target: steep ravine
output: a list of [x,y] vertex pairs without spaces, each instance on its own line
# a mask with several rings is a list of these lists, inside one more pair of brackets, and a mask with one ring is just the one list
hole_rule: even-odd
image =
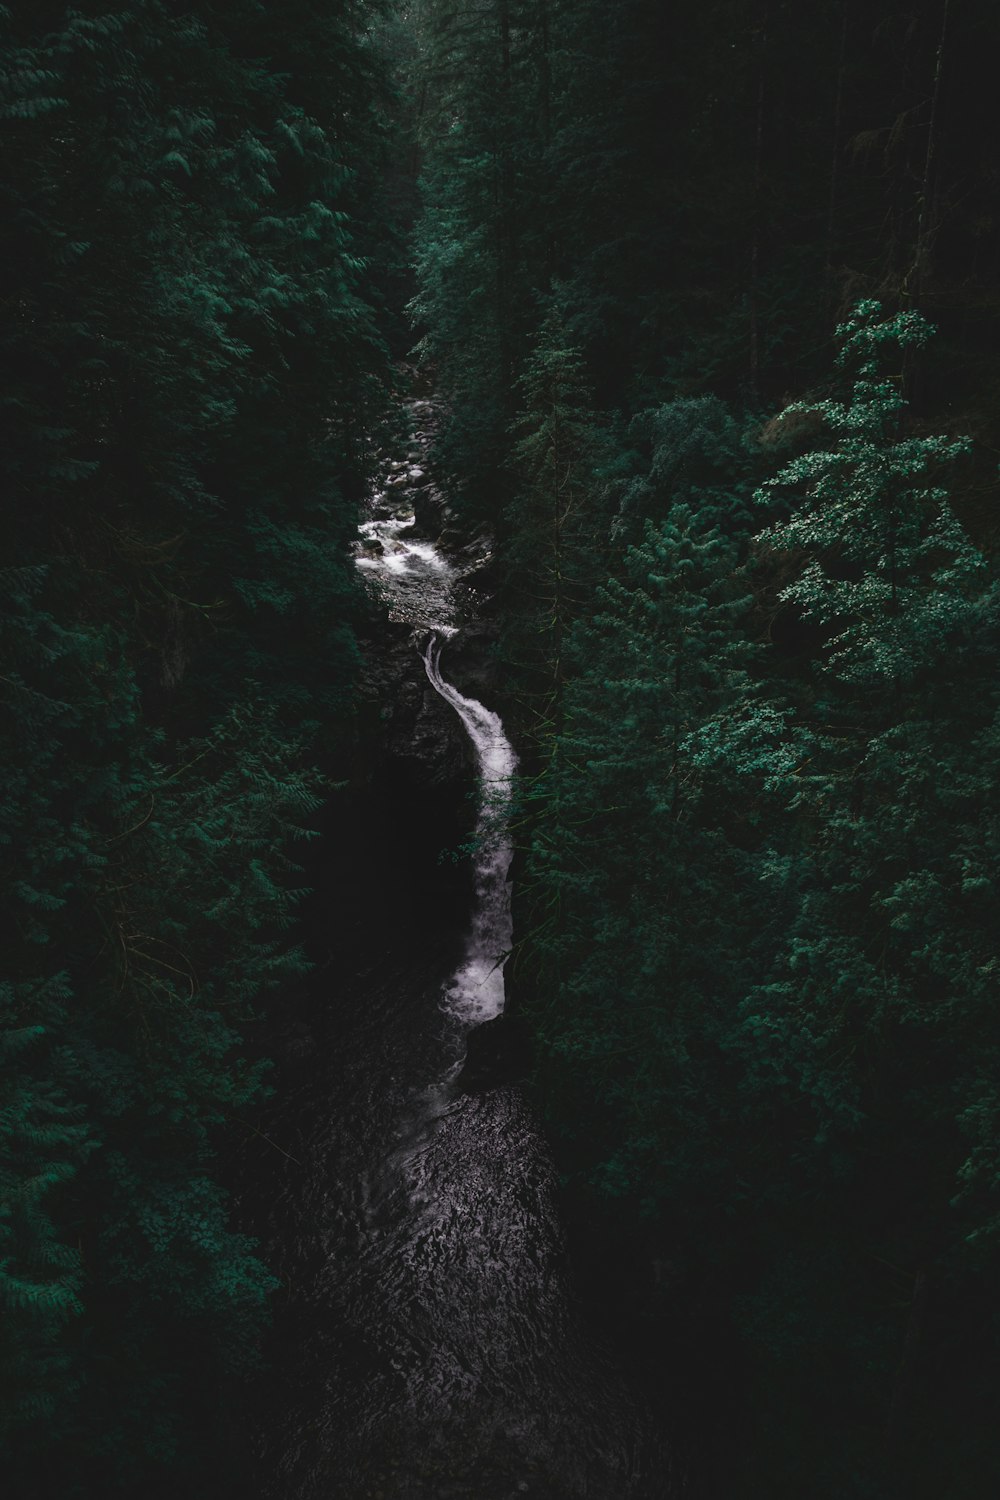
[[[431,407],[414,404],[414,447],[390,469],[363,528],[358,559],[381,594],[387,620],[369,675],[369,695],[383,732],[367,781],[327,834],[331,860],[311,905],[314,951],[330,955],[308,1014],[287,1033],[280,1049],[281,1103],[268,1124],[268,1172],[274,1185],[262,1228],[285,1288],[279,1299],[259,1441],[260,1494],[271,1500],[417,1500],[507,1500],[516,1496],[656,1500],[678,1494],[664,1447],[613,1361],[595,1340],[579,1305],[567,1259],[550,1154],[519,1088],[487,1078],[463,1087],[462,1062],[471,1028],[503,1011],[503,960],[510,938],[504,799],[514,759],[497,715],[449,678],[449,648],[475,666],[477,630],[466,631],[485,559],[485,544],[449,553],[433,534],[441,507],[418,460]],[[451,857],[472,834],[472,857]],[[415,491],[420,525],[411,524]]]

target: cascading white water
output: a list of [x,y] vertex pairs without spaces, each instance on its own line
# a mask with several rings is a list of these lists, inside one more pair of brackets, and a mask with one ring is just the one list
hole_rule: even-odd
[[440,662],[442,643],[438,634],[432,633],[423,653],[428,679],[440,696],[458,712],[475,750],[481,782],[480,805],[476,829],[474,863],[476,899],[464,962],[452,978],[445,992],[445,1005],[457,1018],[474,1024],[494,1018],[503,1011],[505,997],[503,969],[512,941],[511,892],[508,874],[512,856],[508,819],[512,779],[516,768],[516,755],[504,732],[500,717],[475,700],[463,696],[441,675]]
[[456,569],[433,543],[414,538],[412,498],[400,490],[400,500],[382,488],[372,498],[373,518],[360,525],[355,561],[377,589],[392,618],[432,632],[421,654],[431,686],[458,714],[474,747],[480,778],[480,806],[474,841],[475,904],[463,962],[444,990],[444,1008],[461,1022],[472,1025],[497,1017],[504,1008],[504,964],[512,943],[509,868],[513,851],[508,831],[509,799],[517,759],[498,715],[459,692],[441,673],[441,646],[454,634]]

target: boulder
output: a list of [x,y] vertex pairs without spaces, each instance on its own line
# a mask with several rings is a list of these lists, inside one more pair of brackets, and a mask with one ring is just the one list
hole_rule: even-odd
[[531,1062],[530,1037],[525,1023],[516,1016],[503,1014],[478,1026],[468,1034],[466,1058],[455,1085],[458,1091],[472,1095],[513,1082],[525,1074]]

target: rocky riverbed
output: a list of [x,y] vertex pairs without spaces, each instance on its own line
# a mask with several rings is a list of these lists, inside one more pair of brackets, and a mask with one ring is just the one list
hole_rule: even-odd
[[[517,1500],[665,1500],[678,1494],[666,1453],[643,1407],[588,1325],[568,1262],[552,1159],[531,1110],[510,1079],[526,1056],[526,1042],[499,1019],[503,1001],[494,994],[503,954],[502,882],[484,894],[481,850],[471,869],[459,849],[476,827],[476,766],[502,725],[484,704],[494,671],[488,624],[476,615],[489,565],[488,539],[459,540],[425,462],[434,404],[413,401],[410,447],[387,463],[359,532],[357,559],[381,602],[365,683],[371,761],[327,831],[328,858],[311,904],[312,948],[320,963],[310,1008],[279,1057],[285,1079],[260,1152],[272,1185],[257,1223],[283,1281],[271,1352],[268,1399],[260,1435],[261,1495],[270,1500]],[[480,1013],[499,1017],[475,1029]],[[494,996],[484,1008],[480,983]]]

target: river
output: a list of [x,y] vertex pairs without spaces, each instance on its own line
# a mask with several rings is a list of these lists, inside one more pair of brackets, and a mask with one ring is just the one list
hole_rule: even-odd
[[430,688],[457,714],[470,741],[479,788],[471,850],[472,878],[413,862],[407,845],[433,815],[396,790],[392,807],[376,789],[366,833],[373,842],[373,868],[391,864],[398,875],[380,891],[384,944],[357,967],[349,996],[339,998],[319,1073],[285,1109],[297,1113],[282,1209],[296,1249],[289,1259],[284,1394],[262,1440],[267,1495],[275,1500],[450,1500],[584,1500],[664,1500],[679,1493],[642,1404],[587,1324],[567,1260],[554,1167],[547,1145],[520,1090],[510,1084],[469,1094],[457,1085],[470,1029],[501,1014],[505,1003],[504,964],[511,947],[509,799],[517,761],[498,714],[450,684],[447,671],[449,643],[461,628],[461,567],[414,527],[413,485],[422,483],[423,403],[414,402],[412,447],[374,496],[359,536],[356,558],[391,618],[412,627],[412,648]]

